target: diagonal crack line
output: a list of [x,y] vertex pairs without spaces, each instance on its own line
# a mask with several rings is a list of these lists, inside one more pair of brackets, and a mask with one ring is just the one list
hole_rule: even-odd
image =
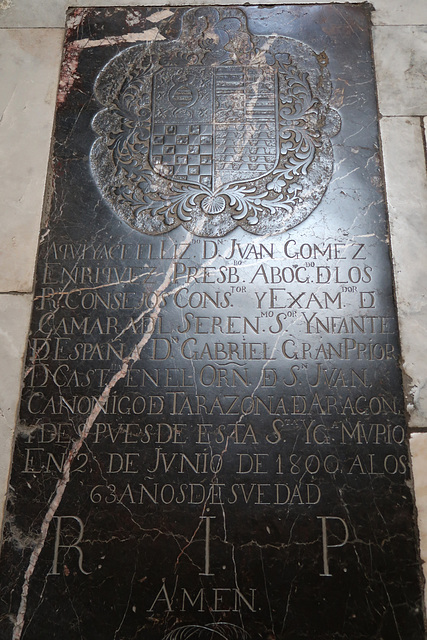
[[[37,543],[31,554],[30,559],[24,577],[19,608],[13,630],[12,640],[21,640],[25,619],[30,581],[45,543],[51,522],[60,505],[63,496],[70,479],[71,465],[85,442],[98,415],[107,402],[112,391],[117,383],[126,376],[130,366],[139,359],[141,351],[151,338],[161,310],[161,295],[167,288],[171,282],[175,264],[173,260],[165,274],[165,278],[155,292],[158,296],[158,302],[150,314],[151,322],[149,328],[144,334],[139,342],[134,348],[130,356],[124,359],[120,370],[114,374],[97,400],[95,405],[85,422],[84,427],[78,440],[73,443],[64,464],[62,476],[58,481],[54,494],[42,523]],[[181,253],[186,247],[186,243],[192,235],[188,232],[187,237],[181,245]],[[176,258],[180,258],[181,254],[178,250]]]

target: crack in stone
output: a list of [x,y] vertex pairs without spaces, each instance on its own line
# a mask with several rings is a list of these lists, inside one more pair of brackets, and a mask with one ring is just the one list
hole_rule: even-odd
[[[153,309],[150,315],[152,322],[149,329],[133,349],[131,355],[124,359],[120,370],[115,373],[99,397],[86,421],[79,438],[72,445],[64,464],[62,476],[56,486],[56,490],[42,523],[38,541],[31,554],[27,568],[24,575],[24,581],[22,586],[20,603],[13,630],[12,640],[20,640],[25,622],[30,582],[46,540],[50,525],[60,505],[65,491],[70,479],[71,466],[88,436],[95,421],[108,399],[112,391],[118,382],[125,377],[131,365],[139,359],[141,351],[149,341],[154,331],[155,325],[161,310],[161,298],[159,294],[163,293],[171,283],[174,267],[174,260],[170,264],[164,279],[155,292],[159,296],[157,305]],[[185,250],[185,241],[179,245]],[[190,240],[191,234],[187,233],[186,240]],[[177,250],[178,258],[182,255]]]

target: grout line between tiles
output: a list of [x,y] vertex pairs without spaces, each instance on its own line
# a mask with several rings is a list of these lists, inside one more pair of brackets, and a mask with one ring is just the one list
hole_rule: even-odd
[[24,30],[48,30],[65,31],[65,27],[55,26],[40,26],[42,25],[36,26],[4,26],[0,25],[0,31]]
[[24,296],[31,295],[33,294],[33,290],[29,290],[31,291],[0,291],[0,296],[8,295],[17,296]]
[[382,119],[389,118],[403,118],[407,119],[416,118],[420,118],[422,119],[427,116],[420,114],[381,114],[380,112],[379,118],[380,122]]

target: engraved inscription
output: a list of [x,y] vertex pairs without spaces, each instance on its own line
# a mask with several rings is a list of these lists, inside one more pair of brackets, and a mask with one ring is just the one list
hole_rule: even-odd
[[[403,397],[399,372],[399,351],[378,148],[374,77],[370,57],[369,9],[367,3],[254,7],[95,8],[73,9],[66,44],[52,163],[52,182],[42,239],[0,563],[1,637],[7,640],[135,640],[395,640],[424,638],[421,588]],[[344,128],[332,150],[330,141],[339,128],[338,105]],[[70,58],[77,65],[71,88],[67,83]]]

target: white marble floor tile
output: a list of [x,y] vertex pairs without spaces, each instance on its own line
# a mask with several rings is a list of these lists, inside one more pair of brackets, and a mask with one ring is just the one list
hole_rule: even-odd
[[427,114],[427,26],[380,26],[373,29],[373,36],[379,106],[382,115],[422,116]]
[[2,509],[7,486],[12,443],[18,402],[20,394],[23,356],[25,351],[31,307],[32,295],[14,295],[0,294],[0,439],[1,443],[0,452],[0,518],[2,514]]
[[425,352],[427,341],[427,222],[427,180],[421,123],[420,118],[382,118],[381,129],[391,233],[391,246],[393,259],[403,364],[406,392],[409,401],[410,427],[427,427],[427,360]]
[[[76,0],[72,1],[62,0],[33,0],[24,2],[19,0],[0,0],[0,27],[60,27],[64,26],[66,7],[71,6],[140,6],[144,5],[155,6],[164,6],[163,0]],[[427,23],[427,3],[423,0],[371,0],[376,10],[373,16],[374,24],[384,25],[407,24],[415,25]],[[195,4],[194,0],[175,0],[169,5],[190,4]],[[289,4],[310,4],[313,0],[289,0]],[[215,4],[215,0],[198,0],[197,4]],[[216,4],[237,4],[231,0],[222,0]],[[262,4],[276,4],[278,0],[267,0]],[[326,4],[331,0],[317,0],[317,4]],[[250,0],[250,4],[256,4],[259,0]],[[334,0],[343,3],[347,0]]]
[[35,29],[8,29],[0,31],[0,201],[2,205],[0,212],[0,226],[2,234],[0,249],[0,291],[31,291],[35,258],[43,199],[54,112],[63,37],[63,30]]
[[410,447],[412,459],[412,465],[416,504],[418,515],[418,524],[420,539],[420,543],[421,557],[424,563],[423,566],[424,574],[427,580],[427,470],[426,466],[427,454],[427,433],[416,433],[411,435],[410,442]]
[[374,0],[372,3],[376,9],[373,15],[373,23],[379,25],[427,25],[427,4],[426,0]]

